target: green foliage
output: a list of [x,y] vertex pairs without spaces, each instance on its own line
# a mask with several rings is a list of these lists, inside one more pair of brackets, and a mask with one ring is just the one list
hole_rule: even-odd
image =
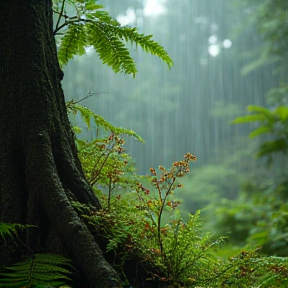
[[267,94],[267,96],[268,104],[274,106],[287,106],[288,104],[288,85],[283,82],[281,82],[279,86],[279,87],[272,88]]
[[[79,113],[82,118],[89,129],[91,129],[91,124],[96,125],[97,135],[103,136],[97,138],[92,141],[87,141],[79,139],[76,139],[76,143],[78,148],[78,154],[82,164],[84,172],[90,185],[100,192],[98,196],[101,197],[101,192],[106,192],[108,196],[107,201],[108,208],[110,206],[111,194],[120,190],[133,190],[134,184],[139,182],[139,177],[135,172],[133,161],[129,155],[125,153],[124,144],[125,146],[125,136],[131,136],[140,141],[144,142],[142,138],[133,131],[119,127],[115,127],[108,122],[102,117],[94,113],[86,107],[72,101],[67,103],[68,112],[75,114]],[[81,129],[77,129],[77,132],[81,132]]]
[[[187,154],[182,161],[174,162],[171,169],[167,170],[163,167],[159,167],[159,171],[150,168],[151,176],[138,178],[142,183],[136,181],[129,189],[115,195],[108,201],[108,196],[98,191],[104,208],[97,212],[82,204],[75,202],[73,204],[80,214],[97,233],[107,237],[106,251],[115,253],[114,267],[119,273],[123,273],[122,265],[128,260],[138,255],[142,257],[143,262],[152,263],[154,268],[153,273],[146,280],[168,283],[172,288],[181,285],[185,287],[270,287],[286,287],[288,272],[286,264],[287,258],[261,257],[253,250],[241,251],[235,255],[220,246],[224,239],[221,237],[215,241],[210,234],[202,232],[203,226],[199,218],[199,212],[194,215],[190,214],[187,220],[182,219],[177,208],[180,202],[174,199],[175,190],[182,186],[176,180],[189,171],[188,162],[196,159],[193,155]],[[131,178],[135,178],[134,172],[130,171]],[[103,145],[102,149],[108,149]],[[220,248],[219,253],[216,248]]]
[[[178,188],[183,187],[177,180],[189,172],[189,161],[195,161],[196,157],[189,153],[185,155],[184,159],[173,163],[172,168],[168,170],[161,166],[157,170],[150,168],[150,176],[138,176],[129,156],[123,152],[125,143],[120,135],[111,132],[110,125],[105,122],[98,122],[98,129],[109,127],[109,137],[96,139],[89,144],[85,141],[76,140],[78,144],[80,158],[85,172],[90,183],[94,185],[95,191],[102,204],[102,210],[96,212],[81,203],[73,202],[74,207],[92,229],[107,239],[106,252],[114,255],[114,268],[125,278],[123,264],[138,255],[142,261],[150,264],[154,272],[145,280],[152,280],[167,283],[175,286],[184,285],[184,287],[248,287],[257,285],[263,287],[286,287],[287,270],[284,265],[285,258],[272,258],[262,257],[253,251],[241,251],[236,254],[221,248],[224,238],[220,236],[215,242],[211,234],[203,231],[203,225],[199,218],[199,213],[189,214],[187,219],[183,219],[180,214],[178,208],[180,201],[174,196]],[[257,210],[252,210],[253,204],[244,199],[242,207],[233,206],[234,212],[228,209],[224,211],[223,204],[221,214],[228,224],[230,218],[233,226],[238,218],[247,218],[242,227],[236,224],[235,233],[244,233],[248,237],[250,227],[248,223],[252,218],[252,211],[255,222],[259,220],[259,229],[254,234],[254,240],[261,235],[261,221],[264,215],[268,221],[270,214],[265,215],[268,210]],[[283,207],[283,213],[273,215],[275,220],[271,225],[271,240],[274,236],[276,222],[281,236],[286,223],[282,221],[286,218]],[[90,119],[96,119],[90,115],[89,110],[78,111],[86,120],[86,126],[90,125]],[[254,108],[260,113],[262,109]],[[269,114],[264,109],[263,113]],[[251,233],[251,244],[253,238]]]
[[36,287],[40,288],[57,287],[61,286],[70,281],[71,270],[72,266],[71,267],[70,261],[62,256],[53,254],[36,254],[31,258],[27,259],[21,262],[13,264],[12,266],[6,267],[0,270],[0,287],[6,288],[11,287],[19,288],[20,287]]
[[255,137],[259,135],[266,134],[274,135],[275,139],[273,140],[268,140],[261,144],[258,154],[259,157],[266,156],[276,152],[282,152],[285,154],[287,153],[288,143],[287,135],[288,135],[288,106],[279,106],[271,112],[269,109],[262,107],[249,105],[247,109],[251,114],[240,117],[234,120],[232,123],[239,123],[260,122],[260,126],[250,133],[251,138]]
[[287,258],[275,257],[260,257],[256,251],[242,250],[240,253],[230,258],[222,263],[226,269],[226,273],[219,275],[221,279],[221,286],[217,287],[247,288],[245,287],[262,287],[271,288],[282,287],[282,288],[286,287],[288,279],[287,276]]
[[112,18],[107,12],[103,10],[103,6],[98,4],[93,0],[86,1],[78,0],[62,0],[64,1],[54,0],[54,11],[58,18],[54,32],[54,34],[59,35],[58,41],[59,45],[58,54],[58,58],[61,65],[65,65],[71,59],[76,55],[83,55],[89,47],[93,47],[99,56],[102,62],[110,66],[116,72],[123,72],[134,76],[137,72],[134,61],[130,55],[129,51],[124,44],[130,42],[140,46],[146,51],[161,58],[167,64],[169,68],[173,66],[173,62],[163,47],[151,39],[152,35],[146,36],[137,32],[137,28],[125,27],[121,26],[119,22]]
[[[79,113],[82,119],[90,130],[91,126],[91,122],[96,125],[98,133],[100,129],[101,129],[105,131],[108,131],[117,135],[124,134],[128,136],[132,136],[138,140],[144,142],[142,138],[137,134],[134,131],[119,127],[116,127],[112,125],[102,117],[101,116],[94,113],[93,111],[86,107],[82,105],[78,104],[82,100],[75,102],[72,100],[68,102],[67,101],[66,105],[68,113],[74,114],[75,116],[78,112]],[[85,98],[89,97],[92,93],[90,91],[89,93]]]
[[[248,114],[234,120],[233,123],[244,123],[253,124],[253,130],[250,134],[250,138],[258,138],[261,143],[257,153],[258,157],[268,159],[270,169],[264,173],[258,173],[258,178],[249,177],[243,185],[237,200],[222,200],[217,206],[215,211],[214,224],[219,233],[230,232],[231,243],[235,244],[244,243],[254,247],[262,247],[261,252],[269,255],[288,256],[287,235],[287,197],[288,193],[287,186],[287,174],[288,122],[287,89],[287,84],[282,82],[279,87],[271,89],[268,93],[268,103],[271,108],[260,107],[254,105],[248,106]],[[257,27],[265,42],[258,53],[258,58],[244,69],[248,72],[263,64],[274,63],[277,72],[281,72],[279,80],[286,79],[288,54],[286,49],[287,35],[287,1],[283,0],[272,1],[266,0],[252,5],[247,3],[250,10],[255,12],[251,17],[253,25]],[[264,171],[259,165],[258,169]],[[266,274],[271,275],[271,271]]]
[[[249,106],[247,110],[253,114],[237,118],[233,123],[240,123],[259,122],[260,126],[250,133],[251,138],[265,134],[269,134],[268,140],[264,139],[257,153],[258,157],[266,156],[270,156],[274,164],[272,177],[268,174],[261,175],[259,179],[251,178],[250,182],[243,184],[237,200],[229,200],[225,199],[218,203],[214,213],[215,213],[213,220],[214,226],[221,235],[228,233],[232,243],[237,245],[242,244],[247,244],[251,247],[262,247],[261,252],[269,255],[288,256],[287,233],[287,197],[288,193],[287,186],[287,173],[284,169],[287,159],[287,137],[288,133],[287,129],[288,109],[286,106],[279,106],[272,111],[263,107],[253,106]],[[279,152],[281,152],[281,157],[277,157]]]
[[[149,277],[169,283],[179,283],[184,282],[188,285],[208,282],[207,275],[210,280],[210,269],[217,259],[212,251],[223,239],[212,242],[209,234],[202,235],[202,225],[199,220],[199,214],[190,215],[188,221],[182,220],[177,207],[181,202],[172,199],[176,189],[182,186],[176,179],[183,176],[189,171],[189,162],[197,158],[188,152],[182,161],[174,162],[171,169],[167,170],[163,167],[159,167],[159,176],[155,169],[151,168],[149,180],[151,182],[150,189],[146,188],[139,182],[134,184],[133,190],[117,195],[106,205],[105,197],[102,197],[104,210],[94,213],[87,206],[73,202],[74,207],[78,210],[84,219],[97,230],[97,232],[108,238],[106,249],[115,253],[115,263],[119,263],[119,257],[121,258],[119,266],[126,259],[132,258],[135,253],[142,255],[143,261],[152,262],[159,272]],[[122,271],[121,267],[117,270]]]
[[[247,73],[260,66],[267,65],[267,63],[274,63],[277,72],[281,72],[284,77],[287,72],[287,67],[286,63],[288,59],[287,47],[286,47],[288,32],[288,23],[287,19],[288,5],[286,0],[267,0],[259,2],[259,5],[254,6],[253,13],[250,19],[252,19],[250,24],[257,27],[259,33],[263,38],[265,42],[257,52],[257,58],[243,69],[243,73]],[[245,5],[251,9],[251,0]]]
[[5,235],[11,237],[13,240],[16,235],[17,238],[17,230],[21,230],[30,227],[32,227],[32,225],[26,225],[6,223],[0,222],[0,235],[4,240],[5,242]]
[[[236,242],[246,240],[247,244],[253,247],[262,247],[262,252],[269,255],[288,256],[288,251],[286,238],[288,225],[287,218],[287,181],[283,181],[283,179],[279,179],[276,183],[271,185],[271,180],[261,180],[261,183],[257,182],[253,184],[249,183],[243,187],[240,196],[237,200],[222,204],[216,214],[222,218],[222,227],[226,227],[226,230],[229,227],[233,227],[231,235],[232,241]],[[233,218],[229,219],[228,215]]]

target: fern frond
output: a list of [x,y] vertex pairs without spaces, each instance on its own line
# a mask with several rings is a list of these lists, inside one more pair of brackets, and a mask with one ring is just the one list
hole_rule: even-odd
[[123,42],[114,34],[111,28],[116,26],[111,25],[107,25],[101,22],[94,22],[92,23],[87,23],[87,35],[89,35],[89,42],[94,48],[97,53],[104,64],[108,64],[117,73],[122,72],[135,75],[137,71],[136,68],[135,63],[130,54],[128,50],[125,46]]
[[117,135],[126,135],[131,136],[142,142],[144,142],[144,141],[138,134],[131,130],[120,127],[116,127],[111,124],[101,116],[96,114],[88,108],[82,105],[72,102],[74,101],[70,101],[66,103],[66,105],[68,112],[75,114],[80,113],[81,117],[84,121],[89,129],[91,125],[91,118],[94,123],[95,123],[97,127],[102,128],[107,131],[108,131]]
[[57,23],[54,33],[58,34],[59,30],[63,30],[63,36],[59,40],[58,58],[61,65],[65,65],[71,59],[76,55],[81,55],[85,53],[85,48],[92,46],[98,54],[102,62],[112,67],[115,72],[121,72],[134,75],[137,71],[134,61],[130,55],[130,53],[126,46],[127,42],[135,43],[137,48],[138,45],[148,52],[159,57],[167,64],[170,69],[173,65],[173,61],[161,45],[151,39],[152,35],[146,36],[137,32],[137,28],[126,27],[122,27],[120,23],[109,15],[106,11],[102,10],[103,6],[97,4],[92,0],[83,1],[81,0],[66,0],[75,7],[75,16],[62,15],[63,9],[55,11],[59,15],[59,20],[63,16],[64,22],[59,26],[60,20]]
[[131,44],[135,43],[137,48],[137,45],[140,45],[143,49],[143,50],[161,58],[168,66],[170,69],[173,65],[173,61],[163,47],[156,42],[151,39],[154,35],[146,35],[138,33],[137,28],[123,27],[114,27],[110,29],[112,29],[114,34],[121,38],[123,38],[128,42],[130,40]]
[[4,271],[0,273],[0,287],[6,287],[4,288],[13,287],[30,287],[33,285],[49,285],[57,287],[61,285],[65,285],[70,279],[69,277],[72,273],[67,268],[73,269],[72,265],[70,264],[70,260],[62,256],[54,254],[37,254],[32,258],[28,259],[8,267],[4,267]]
[[61,45],[59,46],[58,53],[58,57],[60,65],[64,65],[68,63],[68,61],[74,57],[76,55],[81,55],[85,54],[85,48],[89,46],[87,42],[86,32],[86,28],[84,24],[74,23],[69,25],[69,30],[68,28],[61,40]]
[[21,229],[21,230],[32,226],[30,225],[25,225],[19,224],[13,223],[15,224],[7,223],[0,222],[0,235],[5,241],[5,235],[11,237],[13,240],[16,235],[17,238],[17,230]]

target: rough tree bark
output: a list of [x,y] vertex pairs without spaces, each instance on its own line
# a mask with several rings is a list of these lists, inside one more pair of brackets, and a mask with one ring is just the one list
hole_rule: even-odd
[[[77,155],[73,137],[65,106],[64,97],[60,82],[63,75],[58,63],[55,42],[53,34],[52,11],[52,0],[0,0],[0,222],[17,223],[37,225],[38,228],[28,229],[23,242],[35,252],[51,252],[69,255],[79,270],[83,272],[91,287],[121,287],[117,274],[105,260],[100,249],[88,229],[73,208],[70,202],[73,199],[99,209],[100,205],[93,192],[86,181]],[[8,265],[17,259],[18,251],[2,243],[0,247],[0,265]]]

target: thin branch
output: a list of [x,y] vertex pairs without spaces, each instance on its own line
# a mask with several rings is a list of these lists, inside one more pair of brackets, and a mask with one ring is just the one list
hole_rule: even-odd
[[59,31],[56,29],[58,29],[60,22],[61,19],[64,11],[65,3],[66,0],[63,0],[62,3],[61,9],[59,15],[55,29],[53,33],[54,33],[55,36],[55,31]]
[[66,21],[56,29],[55,27],[55,30],[53,32],[54,35],[58,35],[57,32],[66,26],[70,25],[70,24],[82,22],[87,23],[95,23],[95,21],[89,19],[85,19],[81,18],[78,16],[75,16],[71,17],[67,17],[70,19],[75,19],[73,20]]
[[105,93],[103,92],[93,92],[89,91],[89,92],[86,96],[79,100],[75,102],[73,100],[73,104],[76,104],[83,101],[92,96],[95,95]]

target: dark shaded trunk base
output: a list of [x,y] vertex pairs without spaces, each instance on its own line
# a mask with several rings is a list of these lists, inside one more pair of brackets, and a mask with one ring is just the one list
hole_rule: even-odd
[[38,228],[30,228],[19,234],[21,245],[17,246],[12,242],[0,243],[0,265],[8,265],[12,262],[18,261],[21,254],[29,256],[33,253],[59,253],[72,259],[78,269],[85,275],[90,287],[121,287],[120,281],[117,274],[104,258],[100,248],[85,224],[71,205],[71,199],[89,205],[95,209],[99,209],[100,205],[91,188],[87,183],[78,158],[65,105],[64,97],[60,82],[62,75],[58,62],[56,47],[53,34],[52,11],[52,0],[10,0],[0,2],[0,131],[0,222],[30,224]]

